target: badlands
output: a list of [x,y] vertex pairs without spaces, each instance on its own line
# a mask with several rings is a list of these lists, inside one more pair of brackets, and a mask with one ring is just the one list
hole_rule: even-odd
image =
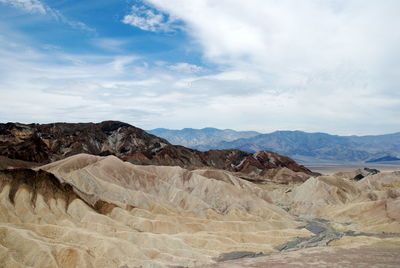
[[366,253],[378,267],[398,267],[400,259],[400,172],[384,173],[368,176],[359,181],[333,176],[312,177],[304,182],[283,184],[270,181],[254,183],[242,179],[227,171],[205,168],[190,171],[179,167],[159,166],[141,166],[122,161],[114,156],[103,157],[84,154],[79,154],[59,161],[31,169],[4,169],[0,174],[0,261],[3,267],[194,267],[234,267],[231,259],[250,257],[258,258],[234,260],[236,267],[264,267],[267,263],[281,268],[282,264],[299,263],[313,257],[322,268],[325,259],[333,261],[343,255],[350,259],[350,267],[356,267],[358,258]]
[[[107,128],[89,125],[98,137],[85,145],[88,138],[63,125],[62,132],[55,126],[49,126],[51,133],[37,132],[41,127],[7,125],[0,134],[3,155],[0,160],[0,267],[130,267],[385,267],[400,267],[400,172],[371,172],[364,170],[326,175],[316,174],[297,164],[291,159],[268,152],[249,154],[238,151],[216,151],[207,154],[172,145],[136,130],[140,134],[128,141],[130,126],[106,123]],[[176,157],[188,156],[182,160],[174,159],[172,152],[179,152]],[[104,147],[111,155],[103,154]],[[218,157],[225,157],[223,161],[218,162]],[[141,158],[145,163],[137,164]]]

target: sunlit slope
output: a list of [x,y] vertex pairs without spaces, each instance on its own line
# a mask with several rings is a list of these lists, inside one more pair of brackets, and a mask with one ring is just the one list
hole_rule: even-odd
[[339,175],[335,176],[323,176],[310,179],[300,185],[296,185],[291,190],[279,189],[275,190],[269,194],[276,204],[283,204],[289,208],[289,212],[294,215],[313,217],[320,217],[332,220],[338,224],[337,228],[362,232],[385,233],[400,233],[400,172],[387,172],[374,175],[370,175],[359,181],[354,181]]

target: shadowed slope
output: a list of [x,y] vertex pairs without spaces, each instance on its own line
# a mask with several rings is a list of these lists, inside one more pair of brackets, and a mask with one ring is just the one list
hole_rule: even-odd
[[37,163],[24,161],[20,160],[13,159],[7,158],[9,157],[0,156],[0,170],[6,169],[17,168],[29,168],[34,167],[38,165]]

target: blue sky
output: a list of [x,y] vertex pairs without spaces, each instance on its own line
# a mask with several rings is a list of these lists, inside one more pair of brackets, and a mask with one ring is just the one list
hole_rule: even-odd
[[96,1],[48,0],[0,0],[0,59],[0,121],[39,122],[96,122],[111,119],[124,121],[145,129],[157,128],[212,127],[267,132],[278,130],[320,131],[338,134],[376,134],[400,131],[400,94],[398,89],[400,80],[400,19],[397,13],[400,8],[400,1],[323,0],[283,1],[263,0],[190,0],[157,0],[135,1],[100,0]]

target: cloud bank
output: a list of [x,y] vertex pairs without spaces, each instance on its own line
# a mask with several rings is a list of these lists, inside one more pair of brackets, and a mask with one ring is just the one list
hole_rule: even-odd
[[[225,88],[219,98],[223,99],[224,112],[244,111],[248,107],[243,107],[243,97],[250,99],[257,95],[256,100],[264,99],[263,104],[257,105],[249,104],[253,113],[247,112],[251,118],[257,117],[259,124],[273,124],[276,128],[291,129],[295,128],[331,131],[347,134],[361,132],[378,132],[383,129],[395,131],[400,109],[396,109],[400,100],[398,90],[400,67],[400,55],[397,50],[400,45],[400,32],[396,29],[400,22],[400,17],[396,14],[400,7],[399,1],[363,1],[353,0],[315,1],[295,1],[287,0],[279,1],[251,0],[247,1],[233,0],[210,1],[196,0],[188,2],[183,0],[170,1],[147,0],[152,5],[179,18],[186,23],[186,30],[201,47],[207,60],[225,67],[217,77],[235,73],[221,84],[213,82],[201,85],[206,93],[208,85],[218,91]],[[200,78],[191,83],[204,83],[205,78]],[[276,124],[274,117],[283,119],[282,123]],[[257,127],[257,120],[251,125]],[[244,123],[244,118],[237,122]]]
[[[108,49],[108,54],[90,53],[86,55],[39,49],[29,38],[5,31],[0,38],[0,53],[3,63],[0,67],[0,121],[44,122],[61,121],[100,121],[108,119],[122,120],[146,129],[158,127],[176,128],[191,127],[199,128],[208,126],[267,132],[281,129],[330,132],[336,134],[376,134],[400,131],[400,95],[398,88],[400,78],[400,33],[397,28],[400,22],[397,12],[400,8],[400,2],[391,0],[383,1],[339,0],[324,1],[314,0],[294,1],[250,0],[246,1],[232,0],[209,1],[205,0],[174,1],[148,0],[133,7],[121,17],[121,23],[160,35],[177,31],[185,33],[190,39],[185,54],[197,49],[202,56],[202,62],[165,61],[147,57],[136,52],[124,49],[126,42],[107,37],[98,38],[94,41],[99,48]],[[34,0],[24,1],[20,3],[40,3]]]

